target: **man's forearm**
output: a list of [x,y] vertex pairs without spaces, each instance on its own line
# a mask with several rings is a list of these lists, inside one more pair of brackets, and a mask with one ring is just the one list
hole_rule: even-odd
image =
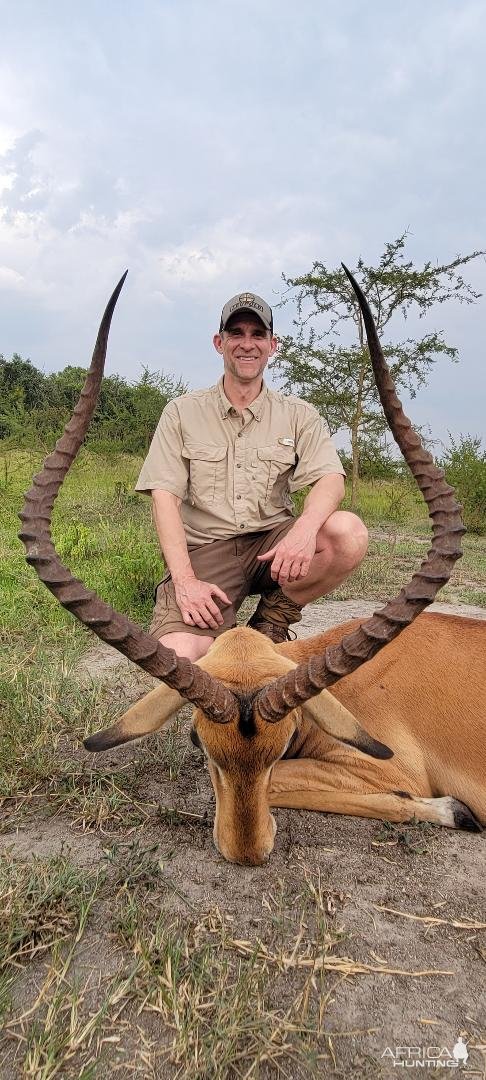
[[301,519],[317,534],[319,529],[333,512],[337,510],[344,496],[344,479],[340,473],[324,475],[314,484],[305,499]]
[[186,537],[179,508],[181,504],[181,500],[170,492],[156,489],[152,491],[152,505],[154,522],[163,556],[174,582],[178,583],[195,577],[189,558]]

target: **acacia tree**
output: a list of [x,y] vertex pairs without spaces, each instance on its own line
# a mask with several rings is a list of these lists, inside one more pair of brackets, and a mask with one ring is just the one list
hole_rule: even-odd
[[[272,367],[280,372],[282,387],[286,392],[295,392],[315,405],[326,420],[332,435],[339,429],[347,429],[350,436],[352,464],[351,504],[355,505],[359,472],[360,443],[365,439],[380,436],[386,429],[374,381],[362,319],[356,297],[342,268],[330,269],[317,260],[309,273],[293,278],[282,276],[287,288],[280,304],[296,303],[295,334],[283,337]],[[357,264],[357,277],[369,301],[381,340],[393,315],[399,311],[405,320],[412,310],[421,318],[435,305],[451,300],[472,304],[480,295],[462,277],[459,269],[486,252],[477,251],[442,265],[426,262],[420,269],[405,259],[404,250],[408,234],[404,232],[397,240],[387,244],[377,266],[367,266],[360,257]],[[419,338],[384,344],[383,349],[397,387],[404,388],[414,397],[418,387],[425,385],[430,368],[441,355],[457,361],[457,349],[445,343],[442,332],[432,331]],[[343,328],[342,324],[350,324],[352,339],[344,344],[335,340]]]

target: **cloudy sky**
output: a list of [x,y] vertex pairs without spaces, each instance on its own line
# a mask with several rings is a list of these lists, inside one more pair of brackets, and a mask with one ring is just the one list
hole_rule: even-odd
[[[9,357],[16,350],[46,372],[88,362],[101,310],[124,268],[130,271],[114,320],[107,370],[135,380],[144,366],[182,375],[193,388],[210,384],[218,377],[220,360],[210,344],[223,302],[238,290],[251,288],[276,304],[282,291],[281,274],[296,276],[317,260],[354,267],[360,255],[371,264],[387,242],[410,230],[408,253],[418,264],[428,259],[444,261],[486,246],[485,102],[486,6],[483,0],[372,0],[298,0],[245,0],[82,0],[16,0],[15,4],[0,1],[0,352]],[[443,305],[419,329],[444,329],[446,340],[459,348],[460,366],[440,360],[427,387],[409,408],[415,420],[446,441],[448,431],[483,434],[486,397],[485,332],[486,299],[472,306]],[[481,257],[464,274],[479,292],[486,293],[486,263]],[[287,307],[275,315],[282,332],[289,329],[291,312]],[[398,340],[409,334],[398,316],[391,330]]]

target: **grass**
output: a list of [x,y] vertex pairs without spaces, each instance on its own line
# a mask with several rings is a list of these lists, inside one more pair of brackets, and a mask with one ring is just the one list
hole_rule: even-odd
[[[48,1080],[59,1075],[90,1080],[119,1070],[125,1075],[202,1080],[318,1076],[332,1074],[336,1043],[356,1033],[326,1031],[327,1006],[340,980],[384,974],[384,968],[356,959],[338,915],[341,901],[315,872],[300,866],[277,882],[265,874],[259,916],[237,922],[213,902],[187,894],[175,870],[179,845],[192,825],[203,853],[206,815],[173,805],[170,786],[160,806],[150,790],[151,779],[162,773],[168,784],[183,780],[192,750],[180,725],[112,760],[88,758],[80,743],[88,733],[111,722],[130,703],[130,682],[106,673],[102,683],[79,674],[79,660],[93,644],[93,637],[60,608],[25,562],[17,535],[20,500],[41,460],[41,454],[10,451],[0,463],[0,683],[0,834],[57,818],[77,841],[89,845],[92,831],[105,839],[104,857],[80,867],[65,854],[21,859],[5,848],[0,858],[0,1012],[6,1027],[0,1050],[0,1075]],[[72,570],[111,603],[146,625],[151,615],[153,585],[163,572],[147,501],[131,493],[140,462],[127,456],[105,459],[83,451],[67,481],[55,510],[54,530],[60,553]],[[339,599],[359,597],[383,600],[400,588],[427,550],[428,523],[420,499],[408,484],[362,484],[358,509],[373,532],[369,553],[361,568],[334,595]],[[466,536],[465,554],[440,598],[486,605],[486,539]],[[374,854],[395,845],[398,864],[402,852],[420,859],[430,841],[426,829],[377,826]],[[190,758],[197,789],[199,759]],[[166,838],[167,851],[160,848],[160,834]]]
[[46,859],[36,858],[28,862],[17,859],[7,850],[0,855],[0,954],[2,966],[15,967],[70,937],[84,919],[99,889],[100,881],[99,871],[85,873],[71,864],[67,858],[61,855]]
[[[303,1078],[334,1074],[338,1041],[377,1031],[365,1023],[355,1030],[327,1030],[327,1009],[341,981],[365,975],[428,977],[442,972],[397,969],[370,952],[371,962],[352,959],[353,946],[339,917],[344,896],[332,892],[320,873],[301,863],[261,895],[261,915],[247,924],[218,908],[176,904],[181,897],[166,858],[161,857],[159,847],[134,841],[110,845],[102,869],[80,870],[63,855],[26,862],[5,853],[0,864],[0,938],[6,975],[0,985],[5,1025],[0,1044],[0,1065],[6,1066],[5,1076],[20,1074],[30,1080],[51,1080],[58,1075],[92,1080],[118,1068],[143,1077],[172,1076],[182,1080],[263,1080],[274,1076]],[[111,945],[111,970],[96,971],[101,926]],[[13,977],[35,961],[36,977],[20,997]],[[428,925],[428,918],[374,905],[394,917],[413,918]],[[437,917],[431,922],[470,930],[473,925]],[[381,1075],[377,1061],[372,1076]]]
[[418,855],[428,855],[434,840],[437,838],[437,829],[428,822],[421,822],[413,819],[407,823],[396,824],[388,821],[378,821],[374,838],[371,842],[374,847],[386,849],[388,855],[390,855],[390,849],[395,849],[397,858],[401,858],[401,853],[406,852]]
[[[0,940],[5,960],[0,992],[5,1031],[0,1038],[0,1075],[46,1080],[59,1076],[95,1080],[111,1071],[148,1078],[173,1077],[182,1080],[269,1080],[274,1077],[308,1078],[334,1074],[340,1044],[380,1031],[364,1022],[351,1030],[328,1023],[328,1008],[342,982],[367,977],[414,976],[413,962],[397,969],[370,951],[368,961],[353,958],[355,947],[341,919],[344,894],[334,892],[320,872],[300,863],[263,890],[260,915],[249,920],[189,901],[178,889],[169,856],[161,855],[160,845],[125,840],[108,845],[103,863],[94,869],[76,868],[65,855],[25,862],[6,852],[0,865]],[[484,924],[443,919],[443,907],[430,921],[469,932]],[[389,918],[416,919],[428,929],[429,917],[377,905]],[[359,1075],[381,1076],[379,1062],[369,1057],[369,1071]],[[22,971],[31,968],[35,975],[22,988]],[[420,971],[428,980],[440,971]],[[361,994],[361,981],[354,992]]]
[[[144,747],[141,764],[135,762],[127,769],[107,769],[105,763],[92,762],[82,747],[81,739],[100,726],[100,715],[108,723],[118,715],[124,699],[118,683],[106,682],[103,686],[90,680],[80,681],[75,669],[80,648],[68,646],[66,655],[56,659],[51,648],[34,646],[26,658],[21,656],[18,646],[0,658],[0,692],[2,703],[2,721],[0,739],[0,806],[2,810],[0,833],[41,813],[46,816],[68,814],[73,824],[84,829],[102,828],[108,821],[112,827],[136,828],[148,819],[149,809],[138,797],[137,779],[148,759],[158,760],[156,750]],[[177,755],[174,734],[167,748],[159,753],[176,767]],[[180,754],[188,752],[180,738]]]
[[[29,944],[32,939],[37,952],[37,934],[33,925],[40,916],[44,932],[43,949],[52,946],[40,976],[40,986],[32,1003],[20,1011],[11,1006],[5,1019],[5,1034],[0,1047],[11,1075],[17,1074],[16,1066],[21,1059],[22,1076],[31,1080],[51,1080],[60,1074],[91,1080],[96,1074],[104,1040],[102,1026],[125,992],[125,981],[117,977],[105,982],[101,996],[93,995],[90,977],[83,982],[73,973],[76,956],[85,936],[88,920],[99,894],[102,876],[87,872],[83,877],[64,860],[58,858],[34,867],[38,872],[32,892],[21,880],[16,882],[17,907],[22,909],[15,922],[18,936]],[[67,892],[58,893],[57,885],[67,887]],[[44,875],[48,876],[48,886],[44,889]]]
[[[0,1048],[9,1069],[21,1063],[23,1077],[48,1080],[60,1074],[88,1078],[97,1076],[97,1063],[104,1048],[117,1045],[131,1016],[134,1029],[150,1014],[157,1018],[158,1039],[152,1040],[140,1030],[138,1067],[142,1058],[156,1077],[162,1058],[172,1065],[179,1080],[223,1080],[230,1077],[259,1077],[265,1064],[287,1075],[311,1076],[330,1057],[325,1045],[324,1016],[331,986],[323,961],[342,940],[342,928],[334,926],[327,895],[319,877],[304,871],[304,887],[290,898],[282,888],[277,896],[263,896],[263,904],[274,914],[250,941],[235,935],[234,921],[213,906],[209,911],[175,915],[166,909],[166,898],[177,893],[155,846],[145,848],[137,843],[114,845],[107,850],[104,871],[81,871],[62,856],[23,862],[5,852],[0,865],[0,944],[8,977],[0,985],[0,1000],[4,1006],[5,1033]],[[116,972],[94,978],[80,974],[79,961],[89,933],[89,923],[109,895],[110,928],[118,947]],[[22,1004],[13,1000],[11,973],[35,958],[38,965],[36,983]],[[296,977],[286,977],[290,967]]]
[[92,829],[102,829],[107,824],[111,830],[121,826],[126,831],[132,830],[144,824],[150,816],[147,805],[137,801],[134,792],[137,770],[135,766],[127,774],[120,770],[105,773],[98,770],[93,772],[66,769],[51,781],[44,791],[47,813],[51,815],[60,813],[69,815],[72,825],[80,827],[84,831]]
[[[137,958],[132,987],[140,1011],[157,1014],[172,1034],[164,1053],[178,1067],[177,1076],[184,1080],[223,1080],[228,1077],[259,1076],[263,1063],[278,1070],[285,1062],[283,1076],[296,1065],[305,1065],[305,1075],[313,1075],[313,1066],[329,1058],[323,1043],[317,1048],[322,1032],[327,989],[323,966],[320,977],[314,974],[312,959],[321,960],[341,939],[342,933],[329,928],[323,888],[307,876],[308,890],[291,899],[282,892],[276,903],[273,896],[262,898],[271,911],[277,902],[280,912],[275,920],[266,920],[266,943],[256,936],[248,944],[235,936],[234,921],[215,908],[192,921],[160,911],[153,868],[142,875],[126,876],[117,899],[117,932],[124,947]],[[293,983],[285,978],[290,957],[295,968],[303,954],[310,963]],[[280,973],[276,978],[275,963]]]
[[[150,501],[132,493],[141,461],[124,454],[110,459],[83,450],[68,476],[54,508],[53,532],[60,554],[74,573],[115,607],[147,625],[150,618],[154,588],[164,570],[150,516]],[[17,535],[19,527],[17,516],[25,489],[30,485],[32,474],[40,467],[42,455],[33,452],[9,450],[0,457],[0,619],[5,641],[23,646],[26,640],[72,654],[86,647],[88,635],[40,584],[26,562]],[[422,543],[430,532],[424,503],[411,481],[362,481],[357,510],[373,533],[369,554],[362,567],[336,594],[339,599],[354,596],[385,598],[392,589],[399,588],[426,551]],[[464,542],[465,554],[441,598],[486,604],[486,538],[467,536]],[[300,508],[304,497],[296,496],[296,509]]]
[[[426,554],[429,546],[428,535],[410,535],[401,526],[376,529],[371,527],[368,552],[362,564],[332,595],[334,599],[343,600],[356,598],[385,601],[398,592],[419,566]],[[486,589],[486,538],[466,536],[463,542],[464,555],[455,566],[450,581],[437,595],[437,601],[444,603],[462,603],[485,607]]]
[[[100,592],[106,601],[141,620],[148,620],[155,585],[163,573],[163,565],[150,519],[150,503],[129,491],[135,481],[140,461],[121,455],[112,461],[83,450],[69,473],[55,506],[53,517],[53,535],[62,559],[67,562],[74,575],[82,578],[88,586]],[[41,456],[27,451],[9,451],[3,458],[7,479],[0,488],[0,623],[9,638],[22,638],[27,627],[30,635],[39,634],[56,649],[67,634],[75,640],[86,639],[86,632],[79,628],[73,633],[73,620],[38,581],[25,561],[22,545],[16,536],[21,526],[17,516],[22,504],[22,493],[30,486],[32,475],[41,465]]]

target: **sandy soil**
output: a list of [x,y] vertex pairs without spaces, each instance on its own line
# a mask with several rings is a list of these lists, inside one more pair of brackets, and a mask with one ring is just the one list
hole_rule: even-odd
[[[215,905],[234,917],[239,937],[246,937],[264,916],[262,897],[283,886],[290,904],[302,885],[303,871],[318,875],[329,899],[330,921],[344,928],[344,936],[335,953],[378,967],[384,965],[408,974],[365,973],[351,978],[329,977],[325,1027],[332,1036],[332,1055],[313,1072],[295,1072],[294,1076],[332,1076],[362,1080],[401,1075],[388,1053],[399,1047],[452,1047],[461,1033],[468,1041],[470,1057],[463,1075],[486,1078],[486,930],[451,925],[474,920],[486,924],[485,836],[420,826],[385,830],[380,822],[290,810],[277,810],[278,828],[275,850],[267,866],[255,869],[229,866],[214,849],[212,838],[213,795],[207,772],[198,752],[190,746],[174,780],[146,757],[139,797],[198,816],[181,818],[175,825],[163,819],[150,820],[139,835],[145,844],[158,843],[161,852],[172,851],[168,872],[179,895],[202,912]],[[0,839],[22,856],[68,850],[76,864],[93,866],[100,857],[107,837],[75,830],[64,818],[44,819]],[[131,683],[127,696],[138,696],[152,681],[125,670],[129,665],[105,646],[94,649],[82,662],[82,677],[111,677]],[[301,636],[373,611],[375,604],[350,601],[310,604],[298,629]],[[104,768],[144,758],[146,742],[102,754]],[[108,970],[111,962],[109,940],[97,934],[94,964]],[[439,604],[433,608],[486,618],[486,610]],[[450,1067],[431,1068],[432,1076],[450,1076]],[[168,1066],[157,1075],[171,1077],[177,1072]],[[445,920],[434,925],[422,920],[429,916]]]

